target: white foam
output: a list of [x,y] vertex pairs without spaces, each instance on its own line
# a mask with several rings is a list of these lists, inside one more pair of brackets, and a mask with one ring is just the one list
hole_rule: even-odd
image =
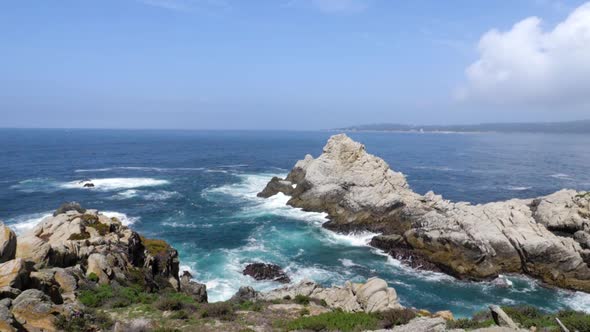
[[52,212],[40,212],[42,213],[37,213],[24,215],[13,218],[6,221],[6,223],[9,227],[13,228],[17,235],[20,235],[32,229],[44,219],[48,217],[52,216]]
[[362,247],[369,246],[371,239],[375,236],[380,234],[366,231],[365,232],[361,232],[346,234],[342,234],[333,232],[328,230],[322,229],[322,231],[327,235],[326,239],[330,242],[336,244],[342,244],[351,246]]
[[352,260],[344,258],[345,259],[338,259],[342,264],[343,266],[348,267],[360,266],[352,261]]
[[189,167],[163,168],[159,167],[152,167],[130,166],[119,166],[117,167],[100,168],[92,169],[79,169],[75,170],[76,173],[93,172],[105,172],[117,170],[123,170],[146,171],[167,172],[172,171],[201,171],[206,168],[198,167],[195,168]]
[[164,227],[165,226],[176,228],[208,228],[213,227],[213,224],[190,224],[174,222],[163,222],[161,223]]
[[582,292],[576,291],[578,292],[574,292],[573,296],[569,297],[570,301],[567,303],[573,310],[587,312],[585,313],[590,313],[590,294]]
[[530,190],[531,188],[532,187],[518,186],[509,186],[505,189],[512,191],[521,191]]
[[116,218],[125,226],[129,226],[133,224],[139,220],[141,218],[137,217],[130,217],[123,213],[111,211],[102,211],[100,213],[110,218]]
[[162,185],[169,184],[169,181],[160,179],[148,178],[104,178],[100,179],[78,180],[60,184],[60,187],[66,189],[84,189],[85,183],[90,183],[94,184],[94,187],[85,189],[103,190],[105,191],[123,189],[127,189],[158,186]]
[[145,200],[158,201],[168,200],[174,198],[181,196],[178,192],[174,191],[166,191],[162,190],[158,191],[150,192],[133,189],[131,189],[124,191],[120,192],[112,196],[111,198],[117,200],[122,200],[136,198],[140,198]]
[[563,173],[558,173],[550,175],[550,177],[556,178],[559,179],[569,179],[570,177],[570,175]]

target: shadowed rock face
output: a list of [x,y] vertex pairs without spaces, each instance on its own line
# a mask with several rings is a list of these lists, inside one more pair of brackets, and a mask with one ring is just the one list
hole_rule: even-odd
[[259,263],[253,263],[247,265],[243,271],[243,275],[248,275],[252,277],[257,280],[270,280],[277,281],[281,283],[289,283],[290,279],[282,269],[278,266],[273,264]]
[[403,174],[391,170],[385,161],[366,152],[363,145],[341,134],[331,137],[318,159],[308,155],[297,163],[286,179],[274,179],[263,192],[265,197],[278,192],[291,196],[288,204],[305,210],[328,213],[330,219],[323,227],[342,232],[368,230],[381,233],[387,237],[376,238],[372,244],[389,252],[398,258],[421,262],[421,268],[439,269],[455,276],[474,279],[488,279],[503,273],[524,273],[561,287],[590,291],[590,211],[590,194],[571,190],[562,190],[550,195],[533,199],[517,199],[474,206],[464,202],[451,202],[431,192],[421,196],[411,190]]

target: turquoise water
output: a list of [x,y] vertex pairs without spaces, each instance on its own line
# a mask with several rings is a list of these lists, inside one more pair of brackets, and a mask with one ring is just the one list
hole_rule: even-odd
[[[198,281],[206,283],[211,301],[226,300],[242,285],[251,285],[261,291],[281,286],[272,282],[258,282],[241,274],[242,267],[253,261],[269,262],[281,265],[295,282],[307,278],[326,285],[338,285],[347,280],[362,281],[371,276],[384,277],[397,291],[403,304],[431,310],[451,309],[456,316],[468,315],[491,304],[532,304],[551,310],[567,307],[590,311],[590,294],[545,288],[533,280],[511,275],[512,289],[499,288],[486,283],[462,282],[443,274],[414,271],[367,245],[372,234],[336,234],[320,227],[326,220],[324,214],[303,212],[285,205],[287,198],[279,195],[268,199],[257,198],[256,194],[273,175],[285,175],[295,162],[307,153],[318,156],[330,132],[249,132],[50,130],[0,130],[0,217],[21,232],[28,229],[64,201],[76,200],[88,207],[98,208],[122,219],[133,228],[147,236],[164,238],[180,251],[182,268],[191,271]],[[529,197],[546,194],[564,187],[590,190],[590,177],[586,165],[590,164],[590,137],[561,135],[440,135],[357,133],[350,136],[366,144],[369,151],[383,157],[394,169],[406,173],[411,187],[422,193],[432,189],[450,199],[480,203],[513,197]],[[90,178],[97,186],[93,189],[83,189],[78,181]]]

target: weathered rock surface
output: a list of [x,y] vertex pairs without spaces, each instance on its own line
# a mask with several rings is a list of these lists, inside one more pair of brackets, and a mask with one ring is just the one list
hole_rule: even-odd
[[0,221],[0,263],[3,263],[7,261],[11,260],[15,258],[16,250],[17,239],[15,233],[11,229],[6,226]]
[[180,278],[180,288],[182,292],[192,297],[195,301],[200,303],[204,303],[208,301],[208,297],[206,287],[206,285],[196,282],[192,280],[192,276],[189,272],[185,271]]
[[431,192],[421,196],[411,190],[403,174],[392,171],[385,161],[366,152],[363,145],[341,134],[331,137],[318,158],[307,155],[304,160],[298,161],[285,180],[273,179],[262,197],[277,192],[292,196],[287,203],[305,210],[328,213],[329,219],[323,227],[342,232],[368,230],[383,234],[371,243],[412,266],[443,271],[458,277],[474,279],[491,279],[503,273],[524,273],[560,287],[590,291],[590,252],[588,240],[590,232],[590,195],[572,190],[564,190],[536,199],[516,199],[479,205],[460,202],[450,202]]
[[12,313],[16,321],[28,331],[57,331],[57,329],[54,325],[56,319],[56,315],[60,313],[60,308],[53,305],[49,297],[39,290],[33,289],[28,289],[20,294],[16,299],[12,301]]
[[16,259],[0,264],[0,288],[8,287],[9,288],[23,289],[28,283],[31,270],[25,260],[21,259]]
[[252,263],[247,265],[243,271],[243,275],[248,275],[252,277],[257,280],[271,280],[276,281],[282,283],[289,283],[290,279],[287,275],[279,266],[274,264],[260,263]]
[[348,282],[342,287],[338,287],[324,288],[311,281],[303,281],[296,285],[278,289],[265,293],[259,294],[258,298],[264,300],[270,301],[284,299],[285,297],[294,298],[299,295],[306,296],[321,301],[325,301],[328,307],[332,308],[341,309],[348,312],[377,312],[401,308],[395,289],[388,287],[387,283],[383,280],[378,278],[370,278],[365,284]]

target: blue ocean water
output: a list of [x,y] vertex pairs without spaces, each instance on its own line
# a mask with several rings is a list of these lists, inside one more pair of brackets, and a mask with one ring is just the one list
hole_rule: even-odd
[[[309,278],[326,285],[341,284],[347,280],[362,281],[371,276],[383,277],[397,290],[403,304],[433,310],[451,309],[456,316],[468,315],[490,304],[532,304],[550,310],[569,307],[590,312],[590,294],[546,288],[534,281],[523,277],[509,276],[514,285],[511,289],[498,288],[489,284],[459,281],[442,274],[414,271],[367,245],[372,234],[341,235],[322,229],[321,224],[326,220],[324,214],[303,212],[285,205],[287,198],[279,195],[267,200],[255,197],[273,175],[286,175],[294,163],[306,154],[319,155],[331,132],[215,131],[59,130],[31,130],[1,129],[0,134],[0,218],[20,232],[28,229],[64,202],[74,200],[117,216],[143,235],[166,239],[179,250],[183,269],[190,270],[197,280],[207,284],[210,299],[214,301],[227,299],[242,285],[251,285],[261,290],[280,286],[272,282],[257,282],[240,274],[242,269],[248,262],[261,261],[282,265],[295,282]],[[522,134],[444,134],[350,133],[351,137],[365,144],[368,151],[385,159],[393,169],[405,173],[412,188],[421,194],[433,190],[449,199],[481,203],[515,197],[532,197],[547,194],[565,187],[590,190],[590,136]],[[96,186],[92,189],[83,188],[79,181],[91,179]]]

